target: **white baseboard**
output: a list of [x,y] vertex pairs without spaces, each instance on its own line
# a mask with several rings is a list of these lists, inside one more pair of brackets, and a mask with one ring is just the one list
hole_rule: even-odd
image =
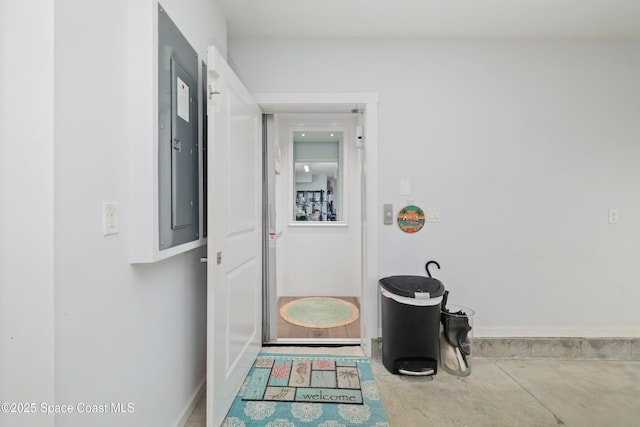
[[200,400],[204,394],[206,390],[206,378],[203,378],[199,385],[195,391],[190,398],[188,406],[186,407],[178,421],[174,425],[177,427],[184,427],[189,419],[190,416]]

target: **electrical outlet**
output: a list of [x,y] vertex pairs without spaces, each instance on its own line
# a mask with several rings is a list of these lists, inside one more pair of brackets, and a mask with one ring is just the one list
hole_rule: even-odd
[[441,216],[440,209],[438,208],[430,208],[428,209],[427,210],[427,221],[430,222],[440,222],[441,220]]
[[108,235],[115,234],[119,232],[119,222],[118,207],[118,203],[109,202],[105,202],[103,205],[103,233],[105,236]]
[[608,219],[609,224],[618,224],[619,222],[619,210],[617,209],[609,209],[609,213],[608,211],[609,217],[609,221]]

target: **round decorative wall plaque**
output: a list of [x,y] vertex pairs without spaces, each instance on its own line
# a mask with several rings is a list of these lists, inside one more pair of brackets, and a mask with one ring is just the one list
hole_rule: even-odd
[[420,208],[414,205],[410,205],[405,207],[401,209],[397,216],[398,225],[403,232],[410,233],[414,233],[420,230],[424,226],[425,220],[425,215],[424,211]]

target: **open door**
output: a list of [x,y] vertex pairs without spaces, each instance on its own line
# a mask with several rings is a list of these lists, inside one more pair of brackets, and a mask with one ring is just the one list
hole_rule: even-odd
[[262,332],[262,209],[261,202],[262,180],[262,112],[247,90],[215,48],[210,47],[208,53],[207,87],[208,129],[208,232],[207,309],[208,313],[207,352],[207,427],[219,426],[224,419],[242,383],[261,348]]

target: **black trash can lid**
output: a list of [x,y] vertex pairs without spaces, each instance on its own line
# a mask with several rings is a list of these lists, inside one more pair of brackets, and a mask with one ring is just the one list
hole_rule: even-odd
[[420,276],[413,276],[406,275],[402,276],[392,276],[383,278],[379,280],[380,283],[383,288],[388,291],[399,296],[412,298],[416,298],[416,294],[423,294],[418,296],[424,299],[424,294],[428,294],[430,298],[436,298],[442,296],[445,290],[444,285],[438,279]]

